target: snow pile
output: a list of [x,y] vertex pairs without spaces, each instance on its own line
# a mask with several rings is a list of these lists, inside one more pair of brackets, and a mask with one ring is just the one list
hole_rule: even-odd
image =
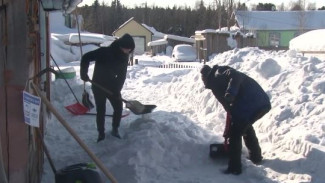
[[[96,144],[97,133],[94,115],[74,116],[63,107],[77,102],[65,83],[61,78],[51,82],[51,102],[71,127],[111,172],[118,182],[125,183],[159,183],[163,182],[188,183],[212,183],[219,182],[236,183],[240,182],[265,183],[290,183],[303,182],[322,183],[325,179],[325,113],[325,82],[324,78],[325,62],[315,57],[304,57],[293,54],[289,51],[266,51],[255,48],[244,48],[231,50],[214,56],[207,64],[211,66],[215,64],[228,65],[245,73],[256,80],[268,94],[271,100],[272,107],[271,111],[258,121],[254,125],[262,150],[264,159],[262,165],[255,165],[245,158],[248,151],[243,147],[242,159],[243,165],[243,172],[240,176],[225,175],[220,172],[227,167],[227,160],[211,160],[208,156],[210,142],[223,142],[222,136],[225,124],[225,112],[210,91],[204,88],[199,71],[202,63],[196,63],[195,67],[183,69],[161,68],[156,66],[171,62],[170,56],[161,56],[149,57],[145,55],[135,56],[140,64],[128,67],[127,79],[122,91],[123,98],[130,100],[137,100],[144,104],[156,104],[157,108],[149,115],[139,116],[132,114],[122,119],[120,130],[123,139],[118,139],[110,136],[111,124],[111,117],[106,117],[106,140]],[[45,133],[45,141],[57,169],[80,162],[92,162],[91,158],[82,149],[53,115],[47,123]],[[67,62],[59,62],[61,67],[74,67],[77,73],[76,78],[67,80],[78,98],[82,98],[83,84],[79,76],[79,60]],[[54,183],[54,175],[46,159],[42,183]],[[59,60],[66,60],[68,56],[74,59],[69,49],[56,49],[51,52]],[[88,82],[86,88],[93,102],[93,96]],[[91,78],[95,64],[90,64],[89,74]],[[107,115],[112,113],[111,105],[107,102]],[[51,41],[59,48],[62,41]],[[101,174],[105,182],[110,182],[105,176]],[[128,112],[126,108],[124,113]]]

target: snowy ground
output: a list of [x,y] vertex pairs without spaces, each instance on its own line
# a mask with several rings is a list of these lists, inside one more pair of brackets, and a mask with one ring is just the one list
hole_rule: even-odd
[[[325,165],[325,139],[324,108],[325,81],[323,77],[325,68],[325,62],[311,56],[310,58],[293,55],[289,52],[277,52],[263,51],[256,48],[245,48],[230,51],[216,55],[208,64],[229,65],[247,74],[256,79],[270,96],[272,104],[272,110],[260,120],[254,124],[262,148],[264,159],[263,164],[256,166],[246,159],[246,148],[243,149],[243,172],[240,176],[224,175],[220,172],[227,167],[227,161],[223,160],[217,161],[209,159],[208,155],[210,143],[223,141],[222,134],[224,129],[225,113],[210,91],[205,89],[201,81],[199,71],[201,64],[196,62],[198,68],[184,69],[157,68],[159,64],[168,63],[168,57],[164,56],[149,57],[145,56],[138,56],[139,65],[129,66],[127,79],[122,92],[124,99],[136,99],[145,104],[154,104],[158,106],[151,115],[139,116],[132,114],[122,120],[120,129],[123,139],[116,139],[109,135],[111,127],[111,118],[106,117],[106,125],[107,137],[102,143],[96,143],[97,134],[94,116],[74,116],[62,107],[76,102],[64,81],[59,79],[52,82],[52,101],[60,113],[92,151],[100,158],[120,183],[172,182],[179,183],[248,182],[323,182],[325,176],[323,172]],[[58,169],[75,163],[92,161],[83,150],[58,121],[53,115],[47,126],[45,139],[55,164]],[[82,93],[83,83],[78,76],[68,81],[79,98]],[[50,183],[54,181],[53,173],[46,162],[42,182]],[[73,66],[78,74],[80,62],[76,61],[60,65]],[[89,84],[87,89],[93,98]],[[108,115],[112,111],[108,103]],[[88,74],[92,75],[93,64]],[[103,180],[109,181],[104,175]]]
[[[248,154],[244,146],[242,155],[243,173],[239,176],[225,175],[220,172],[227,167],[227,160],[213,160],[208,157],[210,143],[223,142],[222,136],[225,124],[225,112],[210,91],[205,89],[199,74],[200,63],[190,63],[192,68],[178,69],[160,68],[156,66],[171,63],[170,57],[162,55],[153,57],[144,56],[135,56],[139,61],[139,65],[129,66],[126,82],[122,91],[123,98],[130,100],[138,100],[145,104],[156,104],[157,108],[150,115],[140,116],[132,114],[122,119],[120,130],[123,138],[119,140],[109,135],[111,127],[111,117],[106,117],[106,140],[96,144],[97,134],[95,122],[95,116],[74,116],[63,107],[77,103],[64,80],[59,79],[51,81],[51,102],[67,122],[83,141],[104,164],[120,183],[213,183],[217,182],[238,183],[310,183],[323,183],[325,179],[325,106],[324,102],[325,94],[325,61],[314,57],[304,57],[291,51],[264,51],[257,48],[236,49],[211,57],[207,64],[228,65],[245,73],[257,80],[268,94],[271,99],[272,107],[271,111],[258,121],[254,125],[263,153],[264,159],[261,165],[255,165],[245,158]],[[46,125],[45,140],[55,165],[57,169],[80,162],[92,162],[92,160],[54,116],[52,115]],[[51,53],[62,69],[72,66],[76,71],[77,77],[68,80],[77,97],[82,98],[83,84],[79,76],[80,53],[78,47],[64,45],[61,38],[65,36],[58,31],[52,34]],[[45,160],[42,183],[54,183],[54,175],[47,160]],[[93,102],[93,96],[88,82],[86,88]],[[84,52],[94,49],[93,45],[83,48]],[[112,109],[107,102],[107,114],[112,114]],[[100,171],[104,182],[110,182]],[[88,75],[92,77],[93,63]]]

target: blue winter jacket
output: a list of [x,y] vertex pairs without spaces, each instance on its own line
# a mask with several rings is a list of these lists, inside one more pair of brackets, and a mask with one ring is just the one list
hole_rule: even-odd
[[[223,106],[226,111],[230,114],[234,123],[244,123],[253,124],[256,120],[260,118],[268,112],[271,108],[269,97],[267,95],[258,83],[253,79],[243,73],[239,72],[232,68],[227,66],[221,66],[215,65],[211,70],[207,77],[205,84],[207,89],[211,89],[213,93],[217,99]],[[225,98],[226,94],[230,95],[232,100]]]

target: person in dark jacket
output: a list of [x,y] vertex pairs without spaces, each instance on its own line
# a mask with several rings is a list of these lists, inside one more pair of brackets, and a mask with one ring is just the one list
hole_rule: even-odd
[[89,63],[95,60],[95,64],[92,81],[111,91],[113,95],[110,95],[101,89],[93,85],[92,84],[92,89],[94,96],[96,107],[97,112],[96,119],[98,134],[97,143],[105,138],[105,121],[106,103],[106,99],[108,99],[114,110],[112,120],[112,130],[111,134],[119,139],[120,137],[118,130],[120,124],[123,107],[121,95],[121,91],[125,81],[126,77],[129,55],[135,48],[135,44],[133,38],[128,34],[126,34],[121,37],[113,42],[110,46],[106,47],[102,47],[84,54],[82,57],[80,65],[80,73],[81,79],[85,81],[89,81],[88,72]]
[[227,114],[229,125],[226,126],[225,131],[225,141],[228,146],[228,156],[229,154],[228,167],[224,173],[229,174],[234,174],[236,175],[241,174],[242,170],[241,158],[242,144],[242,136],[249,153],[249,159],[256,164],[260,163],[262,159],[261,149],[252,124],[255,122],[267,113],[271,108],[270,100],[268,96],[257,82],[248,76],[228,66],[220,66],[216,65],[212,68],[207,65],[204,65],[201,70],[201,76],[204,84],[207,89],[211,89],[217,100],[221,103]]

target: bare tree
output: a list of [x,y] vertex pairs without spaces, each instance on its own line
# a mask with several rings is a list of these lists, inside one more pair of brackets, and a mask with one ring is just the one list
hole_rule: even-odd
[[277,7],[278,11],[285,11],[285,7],[283,2]]
[[291,6],[290,10],[293,11],[300,11],[305,9],[305,0],[299,0],[295,2],[291,2],[290,5],[291,3],[290,8]]
[[310,10],[316,10],[316,3],[308,3],[307,8],[305,9]]
[[305,32],[305,28],[307,21],[307,15],[305,9],[305,0],[298,0],[298,1],[291,4],[291,9],[292,11],[296,11],[295,15],[297,19],[298,28],[299,32],[299,34],[301,34]]
[[227,15],[227,25],[229,31],[230,29],[230,25],[233,13],[234,1],[235,0],[223,0],[223,3],[226,9]]
[[221,19],[222,11],[221,4],[221,0],[215,0],[216,4],[217,17],[218,23],[218,28],[221,29]]

